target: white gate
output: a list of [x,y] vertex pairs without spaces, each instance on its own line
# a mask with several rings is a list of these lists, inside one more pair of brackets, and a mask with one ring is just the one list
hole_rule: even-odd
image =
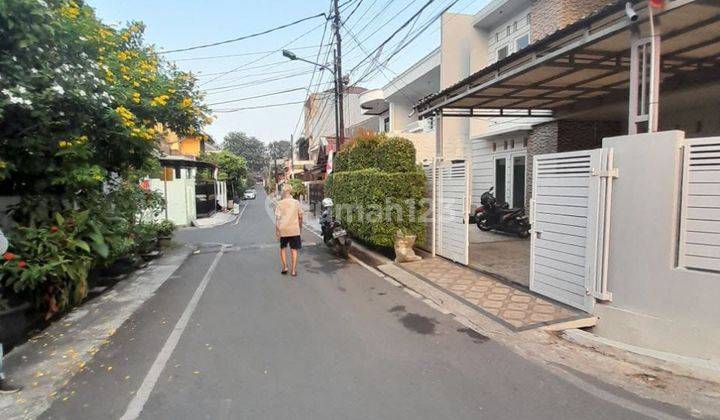
[[612,299],[606,287],[609,223],[609,200],[612,184],[610,178],[617,175],[617,171],[612,169],[612,148],[534,156],[531,209],[532,236],[531,245],[530,289],[571,306],[588,311],[592,310],[595,298],[606,300]]
[[[425,218],[426,223],[425,236],[425,240],[421,243],[416,244],[420,247],[428,252],[432,252],[433,244],[433,231],[434,227],[433,220],[433,214],[434,210],[432,205],[430,205]],[[426,176],[426,189],[424,198],[430,203],[434,203],[433,196],[434,191],[433,184],[434,180],[433,173],[434,164],[423,164],[423,170]]]
[[681,222],[679,249],[679,265],[686,268],[703,270],[720,271],[720,137],[710,138],[687,140],[684,149]]
[[454,261],[467,265],[469,257],[468,219],[469,207],[468,199],[470,190],[468,163],[464,160],[455,160],[451,161],[441,161],[436,164],[436,188],[435,211],[436,219],[435,230],[436,234],[435,243],[435,250],[437,254]]

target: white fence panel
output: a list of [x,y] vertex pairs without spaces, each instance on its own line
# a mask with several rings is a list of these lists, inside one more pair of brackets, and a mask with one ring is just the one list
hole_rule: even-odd
[[426,222],[425,239],[422,243],[418,243],[419,247],[429,252],[432,252],[433,236],[433,231],[434,227],[433,222],[434,201],[433,196],[433,164],[423,164],[423,170],[426,176],[426,181],[425,198],[430,202],[430,206],[427,212],[425,220]]
[[591,312],[595,297],[605,300],[611,299],[606,287],[607,252],[609,217],[609,198],[611,194],[611,177],[616,176],[616,172],[612,170],[612,149],[597,149],[574,152],[560,153],[535,156],[533,168],[533,198],[531,202],[531,220],[533,233],[531,239],[530,289],[574,307]]
[[468,199],[470,193],[469,172],[468,163],[462,160],[447,162],[440,162],[436,164],[436,194],[434,210],[436,215],[436,241],[435,248],[437,254],[465,265],[469,264]]
[[710,138],[687,140],[684,149],[684,157],[681,214],[681,223],[678,258],[680,266],[691,269],[715,271],[720,271],[720,137]]

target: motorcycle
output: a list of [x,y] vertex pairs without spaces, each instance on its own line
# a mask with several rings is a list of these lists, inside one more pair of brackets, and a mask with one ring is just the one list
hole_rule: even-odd
[[478,227],[481,231],[486,231],[495,230],[504,232],[514,234],[521,238],[528,238],[531,226],[527,216],[525,215],[524,208],[510,209],[507,203],[499,204],[492,193],[493,187],[481,195],[481,204],[475,211],[475,220]]
[[321,201],[322,210],[320,218],[321,232],[324,243],[333,250],[335,254],[344,258],[348,258],[349,250],[352,242],[346,231],[342,226],[341,222],[335,219],[332,211],[334,204],[331,198],[326,198]]

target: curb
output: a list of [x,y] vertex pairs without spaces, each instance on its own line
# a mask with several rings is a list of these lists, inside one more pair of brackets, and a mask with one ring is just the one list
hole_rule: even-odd
[[678,374],[684,374],[712,382],[720,383],[720,364],[709,360],[678,355],[673,353],[659,351],[632,345],[602,337],[589,332],[578,329],[569,329],[561,332],[559,336],[565,340],[581,346],[595,350],[603,354],[631,362],[665,370]]
[[23,385],[23,391],[12,395],[0,395],[0,418],[5,419],[35,418],[48,409],[60,389],[69,382],[75,374],[81,371],[99,349],[138,308],[153,296],[194,251],[189,247],[184,246],[168,252],[165,256],[151,262],[146,268],[138,270],[97,297],[74,309],[23,344],[13,349],[3,360],[10,383]]

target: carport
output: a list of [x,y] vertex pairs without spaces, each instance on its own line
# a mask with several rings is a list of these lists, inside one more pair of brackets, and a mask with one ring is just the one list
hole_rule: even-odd
[[[421,117],[493,118],[550,117],[557,122],[580,122],[608,121],[616,123],[620,132],[633,133],[683,128],[689,137],[714,135],[720,132],[720,124],[715,115],[699,116],[698,108],[711,111],[720,107],[720,2],[708,0],[667,0],[662,9],[650,9],[645,1],[629,2],[637,16],[633,20],[626,12],[626,1],[618,1],[441,91],[425,98],[415,106]],[[533,159],[542,154],[528,154],[526,166],[526,189],[535,193],[539,189],[531,184],[538,171],[556,188],[573,188],[577,186],[561,184],[574,177],[599,181],[588,189],[603,195],[612,177],[612,157],[593,149],[597,144],[563,149],[563,139],[556,139],[557,149],[551,152],[574,151],[570,154],[546,159],[542,168],[533,168]],[[581,203],[582,211],[593,213],[592,222],[571,243],[557,238],[553,250],[585,246],[575,264],[586,266],[581,275],[596,277],[585,285],[599,283],[599,289],[586,288],[582,293],[603,299],[603,262],[606,257],[602,240],[602,219],[607,211],[595,196],[562,197],[548,196],[542,204],[549,218],[564,223],[567,214],[551,214],[570,201]],[[444,230],[451,219],[442,215],[445,198],[436,194],[435,221],[442,220]],[[472,199],[465,198],[466,218],[455,221],[474,230],[468,219]],[[438,156],[442,149],[442,123],[436,123]],[[574,306],[587,308],[587,298],[580,296]],[[553,254],[554,263],[562,264],[567,254]],[[437,175],[434,181],[438,192],[441,179]],[[540,234],[537,229],[532,239],[537,242]],[[439,231],[436,224],[433,230],[436,239]],[[574,162],[576,166],[566,166],[566,162]],[[465,176],[472,177],[471,168]]]

